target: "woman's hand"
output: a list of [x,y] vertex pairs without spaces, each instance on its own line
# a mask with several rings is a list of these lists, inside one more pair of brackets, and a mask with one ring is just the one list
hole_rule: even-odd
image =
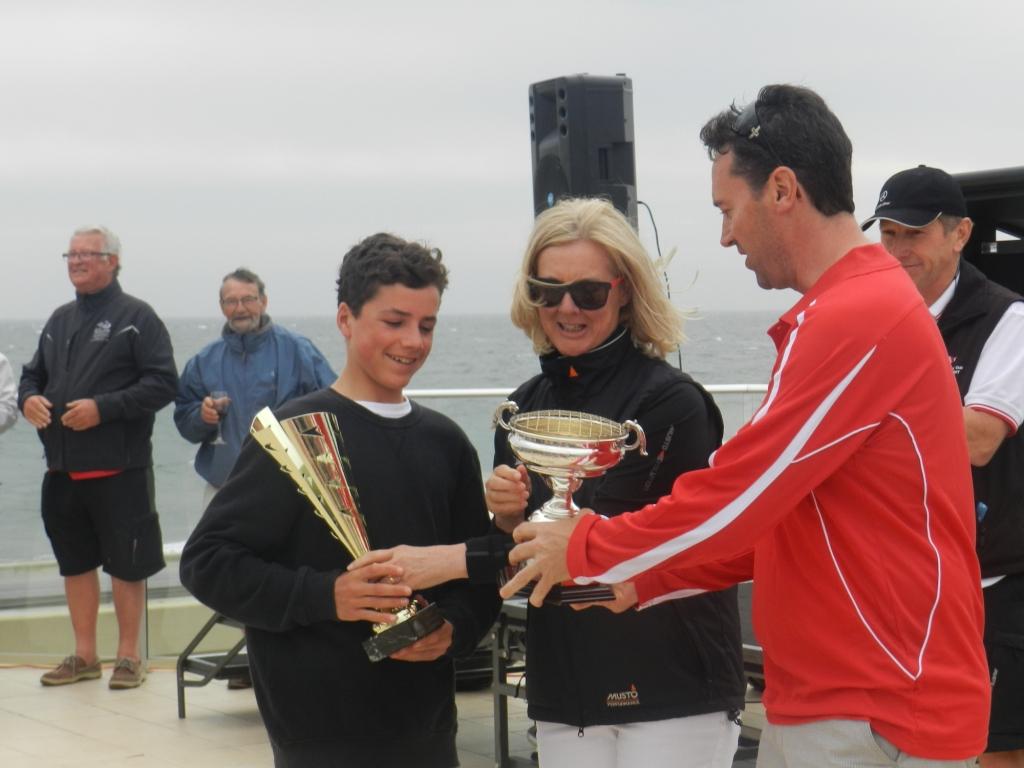
[[514,468],[507,465],[500,465],[495,468],[485,483],[485,496],[488,508],[494,514],[497,527],[510,534],[525,518],[525,510],[529,499],[530,487],[526,467],[522,465]]
[[352,571],[372,563],[387,563],[399,569],[398,577],[400,582],[414,589],[425,589],[448,581],[467,577],[466,556],[466,543],[448,545],[417,546],[401,545],[388,549],[370,551],[356,560],[348,566],[348,570]]

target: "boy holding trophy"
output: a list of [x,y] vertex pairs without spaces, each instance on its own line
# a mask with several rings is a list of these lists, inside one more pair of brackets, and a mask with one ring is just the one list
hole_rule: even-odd
[[[356,765],[444,767],[458,765],[455,743],[456,719],[452,657],[472,650],[496,617],[500,601],[493,588],[456,580],[412,597],[397,566],[379,562],[346,571],[355,554],[318,518],[308,486],[300,495],[293,464],[286,474],[281,456],[261,439],[247,441],[233,471],[186,544],[181,561],[181,582],[208,606],[245,624],[255,691],[278,767]],[[345,255],[339,274],[337,323],[348,349],[344,369],[332,387],[292,400],[274,414],[281,424],[336,423],[341,433],[328,440],[340,480],[321,484],[321,489],[335,495],[342,527],[362,528],[372,546],[455,544],[487,532],[489,526],[478,459],[469,440],[452,420],[406,399],[402,391],[427,358],[447,273],[438,252],[384,233],[365,238]],[[370,649],[375,631],[400,624],[412,601],[424,606],[438,621],[403,633],[421,637],[376,663]]]

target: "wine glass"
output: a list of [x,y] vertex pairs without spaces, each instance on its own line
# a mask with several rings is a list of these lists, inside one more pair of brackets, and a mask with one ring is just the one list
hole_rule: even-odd
[[212,441],[211,445],[225,445],[227,444],[222,435],[223,414],[227,411],[230,403],[230,398],[226,391],[217,390],[210,393],[214,409],[221,417],[217,424],[217,433],[216,438]]

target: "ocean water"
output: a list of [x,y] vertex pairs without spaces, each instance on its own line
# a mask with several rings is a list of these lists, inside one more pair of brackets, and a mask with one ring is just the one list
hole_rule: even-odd
[[[510,390],[540,370],[527,338],[502,315],[441,315],[431,356],[411,384],[415,389],[505,387]],[[704,384],[762,384],[767,381],[776,350],[765,332],[778,314],[773,312],[717,312],[691,318],[685,327],[689,339],[681,351],[683,369]],[[50,559],[52,555],[39,515],[39,488],[45,467],[41,445],[33,428],[21,418],[13,429],[0,436],[0,563]],[[183,541],[199,516],[203,485],[191,466],[196,447],[180,437],[174,427],[170,405],[158,413],[153,437],[157,503],[165,542]],[[461,425],[475,445],[484,467],[490,466],[492,449],[491,416],[500,399],[428,399],[424,403],[451,416]],[[174,318],[166,320],[179,370],[200,348],[219,335],[223,319],[213,316],[206,318]],[[45,318],[33,320],[0,321],[0,350],[9,358],[18,378],[22,365],[32,357]],[[331,317],[282,318],[274,320],[311,338],[338,371],[344,363],[344,345]],[[732,431],[747,417],[759,397],[730,403],[718,398]]]

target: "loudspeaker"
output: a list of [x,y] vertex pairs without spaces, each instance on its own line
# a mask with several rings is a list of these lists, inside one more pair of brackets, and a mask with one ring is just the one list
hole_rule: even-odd
[[984,171],[953,174],[953,178],[959,183],[966,202],[968,215],[974,222],[972,234],[961,255],[974,264],[990,279],[1020,294],[1024,294],[1024,165]]
[[530,125],[535,216],[565,197],[605,197],[637,227],[632,80],[624,75],[605,77],[578,74],[535,83],[529,87]]

